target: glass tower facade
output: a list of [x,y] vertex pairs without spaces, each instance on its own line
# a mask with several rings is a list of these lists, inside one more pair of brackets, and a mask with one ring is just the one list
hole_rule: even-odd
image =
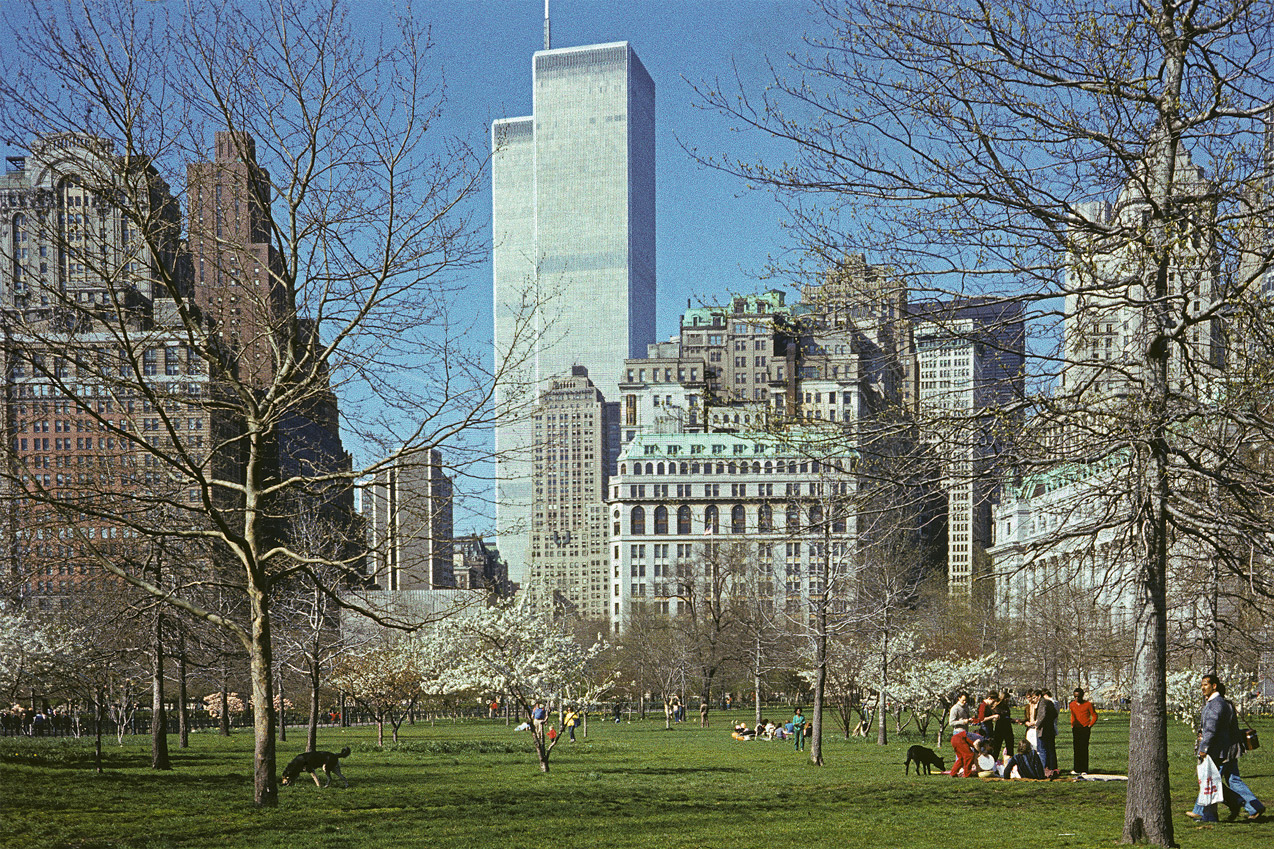
[[653,82],[629,44],[617,43],[540,51],[533,56],[533,116],[494,121],[492,128],[494,328],[496,362],[510,365],[496,399],[506,417],[496,429],[497,543],[514,581],[522,581],[530,560],[532,408],[540,390],[552,379],[570,375],[573,366],[584,366],[608,402],[617,399],[619,375],[625,359],[643,355],[655,332],[655,111]]

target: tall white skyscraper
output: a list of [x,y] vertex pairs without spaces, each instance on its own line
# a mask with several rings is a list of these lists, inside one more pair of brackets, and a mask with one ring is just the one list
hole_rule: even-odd
[[619,43],[547,50],[533,54],[533,116],[497,120],[492,125],[494,324],[496,362],[522,365],[498,391],[497,404],[518,416],[496,427],[497,544],[515,582],[526,575],[532,499],[532,408],[546,382],[571,373],[572,366],[584,366],[608,402],[618,399],[617,381],[625,358],[643,356],[655,330],[655,111],[653,82],[629,44]]

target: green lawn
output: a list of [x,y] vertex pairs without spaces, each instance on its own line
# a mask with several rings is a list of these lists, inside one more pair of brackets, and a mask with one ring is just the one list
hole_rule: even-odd
[[[1121,835],[1124,791],[1122,783],[1009,782],[902,775],[907,739],[883,747],[833,736],[825,741],[827,766],[817,769],[785,742],[737,742],[728,737],[729,716],[717,711],[707,731],[686,723],[666,732],[661,719],[627,725],[593,721],[588,740],[556,747],[549,775],[540,774],[527,736],[488,722],[405,726],[399,751],[375,751],[373,730],[328,731],[320,735],[320,748],[355,750],[343,763],[352,788],[319,790],[310,782],[282,788],[279,809],[259,812],[251,808],[250,737],[245,731],[228,740],[209,734],[195,735],[190,750],[173,750],[175,771],[160,774],[149,770],[148,738],[128,739],[122,748],[108,741],[106,775],[92,773],[88,743],[0,739],[0,847],[102,849],[109,847],[530,847],[731,847],[831,847],[857,849],[1047,844],[1051,847],[1114,846]],[[1198,827],[1183,817],[1196,792],[1188,728],[1174,724],[1171,743],[1174,811],[1181,846],[1269,847],[1274,844],[1274,821]],[[1124,772],[1128,718],[1104,713],[1093,735],[1093,770]],[[1243,774],[1260,797],[1274,801],[1274,758],[1266,747],[1243,760]],[[296,733],[280,747],[280,767],[303,747],[304,734]],[[1069,733],[1062,730],[1061,767],[1070,768]],[[1257,725],[1266,741],[1274,740],[1274,721]]]

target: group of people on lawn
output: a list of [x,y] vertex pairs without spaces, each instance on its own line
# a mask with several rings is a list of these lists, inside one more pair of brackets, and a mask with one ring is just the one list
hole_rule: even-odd
[[[1048,688],[1026,691],[1023,720],[1012,717],[1013,701],[1009,693],[993,690],[987,693],[974,710],[968,693],[961,693],[947,715],[952,729],[951,745],[956,759],[948,774],[954,776],[994,775],[1038,779],[1054,777],[1059,774],[1056,743],[1060,710]],[[1081,688],[1076,688],[1069,709],[1073,748],[1073,774],[1086,774],[1089,770],[1089,743],[1092,727],[1097,721],[1096,711]],[[1015,748],[1013,726],[1016,722],[1028,728],[1025,737]]]
[[803,715],[803,708],[797,707],[792,718],[785,723],[777,725],[763,718],[759,721],[754,729],[741,721],[734,726],[731,736],[735,739],[744,741],[756,739],[779,740],[793,739],[796,750],[803,750],[806,739],[812,736],[812,726]]

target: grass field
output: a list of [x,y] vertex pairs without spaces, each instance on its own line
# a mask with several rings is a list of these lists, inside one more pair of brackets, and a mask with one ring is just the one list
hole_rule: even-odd
[[[330,730],[320,734],[320,748],[353,748],[343,767],[352,788],[319,790],[310,782],[281,788],[278,810],[258,811],[251,808],[250,735],[243,731],[228,740],[209,734],[194,735],[189,750],[173,750],[174,772],[150,771],[148,737],[106,743],[106,774],[93,774],[89,741],[0,739],[0,847],[91,849],[193,847],[631,847],[635,849],[832,847],[848,848],[1046,845],[1050,847],[1114,846],[1122,833],[1123,783],[988,781],[902,774],[907,739],[883,747],[833,736],[825,740],[826,767],[817,768],[785,742],[737,742],[727,736],[731,715],[716,712],[707,731],[686,723],[666,731],[661,720],[620,724],[592,721],[588,740],[556,747],[547,776],[539,772],[528,736],[485,721],[405,726],[398,749],[378,752],[373,729]],[[1188,728],[1176,723],[1171,741],[1174,815],[1182,847],[1262,847],[1274,846],[1274,821],[1196,826],[1183,816],[1196,792]],[[1127,716],[1104,713],[1093,735],[1093,771],[1123,772],[1126,762]],[[1266,747],[1244,758],[1242,772],[1259,797],[1274,802],[1274,758]],[[304,734],[295,732],[280,748],[280,766],[303,748]],[[1069,734],[1064,728],[1059,739],[1062,769],[1070,768]],[[1256,725],[1265,741],[1274,741],[1274,721]]]

